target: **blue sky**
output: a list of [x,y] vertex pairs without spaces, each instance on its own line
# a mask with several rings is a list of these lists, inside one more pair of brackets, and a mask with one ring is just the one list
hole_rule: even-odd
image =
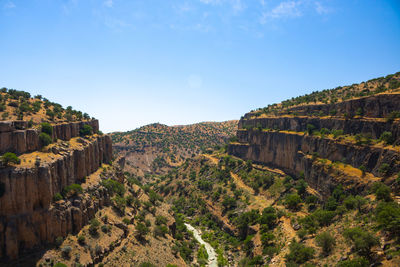
[[171,125],[237,119],[250,110],[306,93],[362,81],[400,71],[400,1],[370,0],[190,0],[137,0],[0,0],[0,86],[28,91],[34,94],[41,94],[53,101],[87,112],[100,120],[101,128],[106,132],[132,129],[148,123],[159,122]]

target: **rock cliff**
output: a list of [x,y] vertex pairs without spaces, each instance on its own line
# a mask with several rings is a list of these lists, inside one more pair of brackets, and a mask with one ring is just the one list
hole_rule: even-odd
[[[0,121],[0,154],[7,152],[12,152],[19,154],[35,151],[40,149],[39,135],[40,131],[37,129],[29,128],[29,123],[26,121]],[[52,124],[53,132],[52,139],[55,140],[59,139],[67,141],[74,137],[79,136],[79,131],[85,123],[93,128],[93,132],[97,133],[99,129],[99,124],[98,120],[90,120],[92,121],[87,121],[64,123]]]
[[[53,203],[54,194],[61,192],[65,186],[83,181],[86,176],[94,172],[104,163],[110,162],[112,155],[112,142],[110,137],[106,135],[95,135],[85,139],[77,137],[76,143],[56,149],[51,153],[46,154],[47,160],[43,160],[34,166],[25,159],[34,158],[37,152],[21,155],[25,163],[20,166],[0,169],[0,183],[5,191],[0,198],[0,257],[16,258],[20,252],[25,251],[49,242],[53,242],[57,236],[64,236],[81,228],[104,203],[108,198],[107,193],[100,190],[94,190],[92,196],[85,196],[70,200]],[[54,125],[54,138],[63,139],[68,139],[79,134],[79,124],[71,124],[69,125]],[[98,128],[99,123],[93,122]]]
[[[243,159],[265,164],[284,170],[288,174],[296,176],[303,173],[307,182],[327,197],[331,190],[339,183],[349,183],[351,190],[361,190],[380,177],[387,177],[395,174],[400,171],[399,163],[400,157],[398,146],[400,142],[400,125],[398,120],[382,119],[389,114],[400,109],[400,94],[384,94],[345,101],[336,104],[314,105],[308,105],[292,108],[281,115],[254,116],[254,113],[247,113],[239,122],[237,136],[237,142],[229,144],[228,153]],[[393,140],[393,145],[388,145],[379,141],[379,137],[385,132],[389,132]],[[344,164],[342,174],[348,178],[341,177],[340,171],[332,171],[333,162]],[[313,115],[315,111],[322,111],[328,114],[334,108],[336,112],[334,116],[326,116],[318,117]],[[340,130],[341,137],[334,137],[328,133]],[[359,139],[365,138],[369,139],[364,143],[355,141],[357,134]],[[354,116],[360,109],[364,110],[362,116]],[[328,134],[319,133],[324,127]],[[347,117],[343,114],[352,114]],[[295,110],[297,115],[292,115]],[[311,124],[313,130],[309,129]]]

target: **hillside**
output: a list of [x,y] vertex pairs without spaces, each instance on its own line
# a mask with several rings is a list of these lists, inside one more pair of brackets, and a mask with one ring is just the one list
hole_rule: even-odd
[[[386,266],[399,266],[398,241],[400,213],[400,169],[398,163],[400,159],[400,73],[395,74],[361,83],[294,98],[245,114],[239,122],[236,140],[228,145],[228,153],[243,160],[279,170],[292,178],[284,178],[281,182],[294,184],[296,193],[289,184],[280,197],[287,208],[296,211],[295,215],[286,216],[298,230],[296,240],[301,246],[289,245],[287,241],[282,249],[300,249],[303,245],[303,254],[307,251],[304,246],[313,248],[320,242],[327,242],[328,239],[337,240],[337,247],[330,251],[324,251],[300,260],[285,255],[287,264],[293,259],[294,263],[307,262],[343,266],[364,266],[381,263]],[[263,255],[263,259],[270,263],[274,263],[274,257],[269,258]],[[339,246],[346,241],[352,250]],[[349,212],[349,207],[358,207],[356,212]],[[341,265],[350,260],[354,262],[349,265]],[[293,203],[295,208],[290,208]]]
[[60,104],[52,102],[46,98],[40,95],[35,95],[33,98],[29,92],[12,89],[3,88],[0,89],[0,120],[22,120],[27,121],[32,125],[44,122],[60,123],[61,122],[86,121],[91,120],[91,117],[86,113],[75,110],[70,106],[63,108]]
[[173,167],[178,166],[186,159],[198,154],[208,149],[224,145],[236,132],[238,121],[227,121],[225,122],[205,122],[196,124],[180,126],[169,126],[156,123],[144,126],[132,131],[122,133],[118,132],[111,134],[115,154],[125,156],[127,162],[124,170],[139,175],[143,175],[147,173],[165,173]]
[[377,181],[370,189],[357,194],[339,184],[334,187],[329,197],[321,195],[318,190],[310,185],[302,175],[290,176],[280,170],[242,160],[228,155],[221,150],[213,153],[199,156],[188,160],[179,168],[160,178],[153,188],[172,204],[173,211],[185,217],[190,224],[203,231],[203,238],[217,250],[219,266],[368,266],[372,263],[380,263],[384,266],[399,266],[400,262],[398,232],[399,228],[400,206],[392,200],[399,189],[399,185],[391,188]]
[[[99,129],[99,121],[69,107],[65,109],[39,96],[31,98],[30,93],[2,88],[0,106],[3,120],[0,124],[0,266],[110,266],[150,264],[165,266],[168,264],[185,265],[183,258],[175,251],[183,246],[198,247],[179,220],[175,220],[174,214],[169,212],[170,206],[164,203],[159,195],[130,176],[125,176],[122,171],[125,161],[124,157],[118,157],[113,161],[111,137],[102,133]],[[182,235],[177,242],[175,235],[177,227]]]

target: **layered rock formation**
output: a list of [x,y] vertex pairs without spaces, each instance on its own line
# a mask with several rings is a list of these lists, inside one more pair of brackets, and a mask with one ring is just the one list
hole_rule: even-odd
[[[40,131],[37,129],[29,128],[29,123],[26,121],[2,121],[0,124],[0,154],[7,152],[12,152],[19,154],[35,151],[40,149],[39,135]],[[99,129],[99,124],[98,120],[92,120],[90,121],[86,121],[65,123],[53,124],[53,132],[52,139],[55,140],[59,139],[67,141],[74,137],[79,136],[79,130],[86,124],[92,127],[95,134]]]
[[[52,201],[55,194],[61,192],[65,186],[80,182],[88,175],[94,172],[104,163],[109,163],[112,157],[112,144],[111,139],[108,135],[99,136],[95,135],[87,139],[77,140],[82,144],[78,147],[72,147],[51,153],[49,161],[40,163],[33,167],[9,167],[0,170],[0,183],[5,191],[0,198],[0,257],[15,258],[21,252],[48,242],[53,242],[57,236],[64,236],[81,228],[104,203],[108,198],[107,193],[100,190],[94,190],[92,196],[81,196],[74,200],[54,204]],[[67,139],[77,135],[79,131],[78,124],[69,125],[54,125],[54,138]],[[94,129],[98,128],[98,122],[93,122]],[[70,129],[65,132],[61,129]]]
[[[379,144],[358,144],[345,138],[335,138],[331,136],[307,134],[308,125],[312,125],[317,132],[323,128],[331,130],[342,130],[345,135],[367,134],[374,139],[379,138],[384,131],[391,132],[395,145],[400,143],[400,122],[396,120],[392,121],[373,117],[383,117],[394,111],[400,110],[400,94],[385,94],[346,101],[333,105],[315,105],[295,107],[288,110],[281,116],[256,117],[253,113],[248,113],[240,120],[237,134],[238,142],[229,145],[228,152],[233,155],[248,160],[269,165],[283,170],[289,174],[297,176],[302,172],[307,182],[325,195],[329,195],[331,189],[339,183],[352,183],[352,190],[360,190],[374,181],[378,177],[389,176],[400,171],[399,165],[400,155],[396,147]],[[307,117],[316,110],[323,110],[328,113],[333,107],[340,114],[355,114],[360,108],[364,110],[364,116],[350,119],[337,115],[333,117]],[[340,171],[336,170],[334,174],[330,167],[332,162],[341,162],[355,170],[341,173],[348,178],[341,177]],[[364,176],[358,168],[365,169],[363,170],[371,175]],[[317,164],[316,159],[320,159],[327,164]],[[294,112],[303,114],[303,116],[288,115]],[[384,174],[381,167],[386,165]]]

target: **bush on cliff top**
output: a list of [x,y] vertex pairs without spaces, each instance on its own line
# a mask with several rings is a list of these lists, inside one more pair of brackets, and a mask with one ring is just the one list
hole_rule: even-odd
[[52,143],[52,138],[46,133],[42,132],[41,134],[40,132],[39,138],[40,144],[43,146],[47,146]]
[[93,133],[93,128],[89,125],[85,124],[80,130],[80,135],[83,136],[92,135]]
[[11,152],[7,152],[0,157],[0,159],[5,166],[9,166],[10,163],[16,164],[20,164],[21,160],[15,154]]
[[53,128],[50,123],[47,123],[45,122],[41,124],[41,132],[44,133],[49,134],[47,135],[51,136],[53,132]]
[[78,184],[72,184],[68,186],[66,186],[63,190],[63,196],[67,198],[74,196],[76,196],[81,193],[83,192],[83,188]]

